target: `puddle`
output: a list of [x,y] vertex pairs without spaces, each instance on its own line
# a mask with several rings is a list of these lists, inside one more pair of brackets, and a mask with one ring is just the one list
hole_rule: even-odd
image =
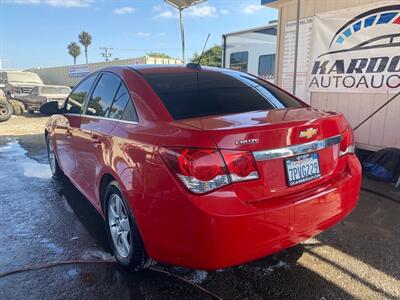
[[208,275],[209,274],[205,271],[202,271],[198,270],[193,273],[191,278],[189,280],[194,283],[199,284],[203,283],[206,279]]
[[185,278],[190,281],[196,284],[200,284],[204,282],[207,278],[208,276],[208,272],[203,270],[193,270],[178,266],[174,266],[173,268],[172,266],[173,273],[174,273]]
[[51,242],[47,239],[42,239],[40,242],[46,247],[56,254],[61,255],[64,251],[64,249],[56,245],[55,243]]
[[61,197],[63,205],[66,211],[70,213],[74,213],[73,209],[71,207],[68,202],[67,198],[63,195]]
[[48,179],[52,177],[52,175],[49,166],[46,164],[42,164],[33,159],[32,159],[27,156],[27,152],[18,142],[18,140],[14,140],[7,142],[5,146],[0,146],[0,154],[6,154],[10,160],[15,160],[15,164],[21,167],[23,171],[23,175],[31,178]]
[[109,253],[99,250],[86,250],[82,256],[82,259],[86,259],[90,260],[94,259],[105,260],[115,260],[114,256],[113,256]]
[[71,269],[67,271],[67,276],[71,278],[72,276],[72,278],[77,276],[78,274],[78,270],[75,268]]
[[264,272],[273,272],[277,269],[283,268],[285,269],[289,269],[290,267],[291,266],[287,263],[281,260],[280,259],[277,263],[268,267],[263,269]]

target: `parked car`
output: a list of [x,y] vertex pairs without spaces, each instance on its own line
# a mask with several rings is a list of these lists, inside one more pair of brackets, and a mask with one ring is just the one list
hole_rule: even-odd
[[8,99],[19,99],[24,96],[28,95],[34,87],[40,86],[44,85],[42,81],[38,75],[34,73],[29,72],[17,71],[0,71],[0,83],[4,85],[3,91]]
[[187,66],[152,66],[110,67],[91,74],[73,89],[61,110],[55,102],[42,105],[41,112],[52,115],[45,130],[51,171],[56,176],[66,175],[87,198],[104,218],[111,246],[118,262],[124,267],[135,269],[146,267],[154,260],[165,263],[199,269],[212,270],[240,264],[266,256],[292,246],[319,233],[345,218],[356,206],[360,190],[361,168],[356,156],[352,129],[342,114],[320,111],[311,107],[274,85],[254,76],[233,70],[202,67],[191,64]]
[[45,85],[41,86],[34,87],[31,91],[29,95],[21,97],[21,101],[25,106],[25,107],[29,113],[34,113],[35,111],[39,111],[40,106],[45,103],[52,101],[56,101],[61,108],[63,106],[66,98],[71,91],[70,87],[64,86],[49,85]]
[[0,92],[0,122],[7,121],[12,116],[13,112],[13,108],[8,102],[3,91],[1,89]]

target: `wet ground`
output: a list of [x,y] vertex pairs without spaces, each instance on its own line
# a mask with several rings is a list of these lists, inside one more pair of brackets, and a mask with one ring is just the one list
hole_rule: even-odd
[[[225,299],[352,299],[400,299],[400,203],[370,192],[363,191],[358,208],[344,221],[316,237],[286,251],[243,266],[212,272],[157,265],[155,267],[185,278],[188,283],[167,274],[149,270],[131,274],[121,269],[114,263],[107,244],[104,226],[101,218],[82,195],[67,180],[59,181],[51,178],[42,135],[27,135],[16,138],[0,137],[0,273],[30,266],[58,261],[99,259],[112,262],[97,264],[74,264],[24,272],[0,278],[0,299],[98,299],[109,298],[132,299],[213,299],[203,291],[190,284],[195,283]],[[391,189],[388,185],[379,189]],[[399,194],[394,192],[392,196],[396,198]]]

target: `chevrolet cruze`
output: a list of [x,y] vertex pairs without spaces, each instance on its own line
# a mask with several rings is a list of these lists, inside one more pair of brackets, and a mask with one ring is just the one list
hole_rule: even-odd
[[251,75],[231,70],[201,67],[193,64],[186,66],[140,66],[110,67],[91,74],[80,82],[69,95],[62,110],[55,101],[42,105],[42,112],[52,115],[45,129],[50,167],[54,176],[66,176],[86,197],[104,218],[111,246],[117,260],[123,266],[133,270],[146,267],[154,261],[200,269],[212,270],[245,263],[285,249],[319,233],[346,217],[356,205],[359,195],[361,176],[360,164],[354,153],[354,140],[352,130],[342,114],[317,110],[270,83]]

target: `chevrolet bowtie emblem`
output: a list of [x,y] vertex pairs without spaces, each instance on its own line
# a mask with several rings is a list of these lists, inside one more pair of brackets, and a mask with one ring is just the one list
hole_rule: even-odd
[[305,130],[300,132],[299,136],[302,138],[306,138],[309,139],[313,137],[313,136],[317,134],[318,130],[318,129],[313,128],[309,128]]

